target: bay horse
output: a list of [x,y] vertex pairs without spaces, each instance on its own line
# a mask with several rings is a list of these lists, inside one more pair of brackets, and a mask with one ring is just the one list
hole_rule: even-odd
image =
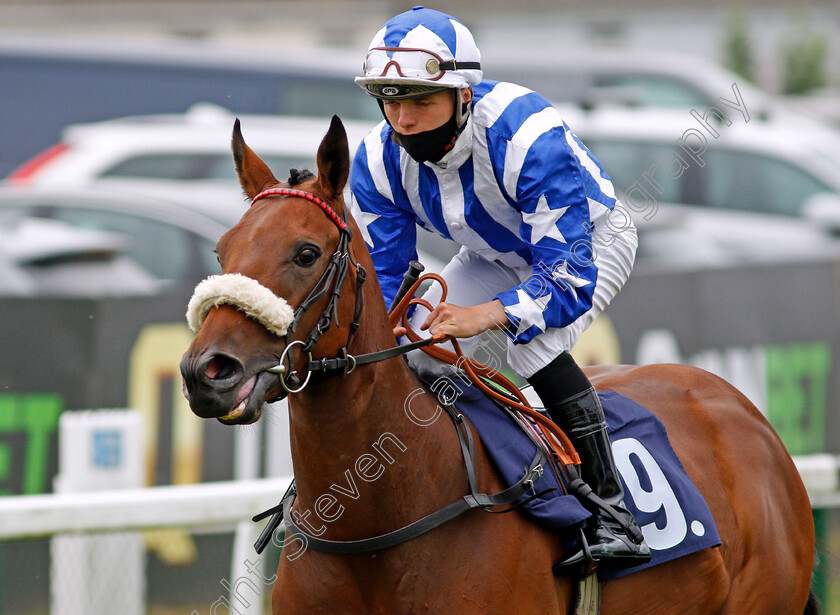
[[[405,403],[422,384],[400,356],[356,366],[347,358],[394,348],[395,337],[376,277],[360,278],[374,269],[361,231],[345,208],[343,196],[350,164],[346,134],[336,116],[317,151],[317,175],[299,176],[296,187],[277,180],[269,167],[245,144],[237,120],[232,142],[236,171],[252,206],[216,245],[225,283],[242,283],[247,302],[213,295],[204,309],[191,313],[197,334],[180,363],[187,396],[194,414],[229,424],[249,424],[259,419],[266,401],[281,397],[288,388],[292,453],[297,494],[291,514],[297,525],[327,541],[355,541],[390,533],[422,518],[470,493],[458,433],[446,418],[419,425],[404,413]],[[650,409],[665,424],[673,448],[713,514],[723,544],[602,584],[602,612],[606,615],[794,615],[817,612],[813,594],[809,592],[814,553],[814,527],[808,497],[793,462],[772,428],[746,397],[718,377],[692,367],[676,365],[625,366],[590,367],[586,372],[598,389],[618,392]],[[273,613],[482,614],[567,614],[576,590],[572,579],[552,575],[552,565],[563,558],[560,537],[517,512],[497,515],[473,510],[397,546],[356,553],[326,553],[285,541],[272,595]],[[475,440],[475,479],[488,494],[505,488],[480,441]],[[435,395],[413,397],[411,411],[418,417],[432,417],[438,408]],[[320,363],[344,365],[344,369],[305,374],[301,367]],[[276,313],[267,317],[252,305],[262,302]]]

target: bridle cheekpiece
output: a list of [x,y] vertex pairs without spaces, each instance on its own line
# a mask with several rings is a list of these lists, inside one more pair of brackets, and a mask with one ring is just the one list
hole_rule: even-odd
[[[338,304],[351,262],[356,269],[355,307],[346,342],[335,359],[321,359],[321,361],[338,362],[350,366],[350,372],[355,366],[355,361],[349,361],[347,351],[358,328],[364,304],[362,289],[367,270],[353,260],[349,249],[352,236],[351,228],[326,201],[313,193],[293,188],[272,188],[261,192],[252,199],[251,205],[268,196],[285,196],[305,199],[317,205],[337,227],[340,233],[338,244],[324,272],[308,294],[296,308],[292,309],[283,298],[278,296],[255,280],[239,274],[224,274],[209,277],[198,285],[188,306],[187,319],[191,328],[197,332],[211,309],[223,304],[232,305],[258,322],[273,334],[284,338],[286,345],[277,365],[266,370],[279,376],[284,391],[276,400],[303,389],[308,382],[316,362],[312,360],[311,352],[318,340],[335,322],[338,326]],[[329,298],[314,328],[301,340],[292,340],[293,335],[306,311],[329,292]],[[295,372],[293,356],[289,349],[300,345],[300,350],[310,361],[303,367],[308,373],[302,384]]]
[[[302,384],[295,373],[293,356],[288,350],[295,345],[301,345],[300,352],[309,357],[309,363],[313,363],[311,352],[318,340],[331,326],[333,322],[338,325],[338,304],[341,294],[341,289],[346,279],[351,263],[355,265],[357,273],[354,316],[349,328],[346,343],[339,352],[339,358],[348,356],[347,351],[358,328],[364,304],[362,289],[366,276],[366,270],[352,259],[349,248],[352,237],[352,232],[347,222],[338,215],[326,201],[313,193],[293,188],[271,188],[261,192],[252,199],[251,205],[264,198],[271,196],[286,196],[305,199],[318,206],[337,227],[340,234],[338,245],[321,277],[306,297],[294,310],[294,317],[285,335],[286,347],[278,365],[266,371],[280,375],[284,393],[280,396],[301,391],[308,382],[313,371],[306,366],[307,374]],[[315,326],[303,340],[291,340],[303,315],[309,308],[323,297],[329,291],[328,301]],[[286,357],[290,365],[286,368]]]

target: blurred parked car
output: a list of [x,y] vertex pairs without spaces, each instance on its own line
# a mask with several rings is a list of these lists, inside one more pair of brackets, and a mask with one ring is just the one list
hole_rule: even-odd
[[[585,112],[571,108],[562,110],[567,123],[599,159],[628,206],[642,234],[640,255],[664,262],[693,258],[712,262],[786,258],[824,253],[840,245],[840,137],[830,129],[746,121],[736,112],[730,115],[731,124],[720,123],[714,126],[717,138],[688,113],[662,110],[602,109]],[[693,157],[680,145],[704,151]]]
[[[230,142],[235,116],[227,110],[212,104],[196,104],[187,113],[128,117],[115,120],[69,126],[62,132],[62,141],[19,167],[9,175],[8,181],[14,185],[77,186],[95,185],[136,194],[164,195],[196,207],[229,225],[237,221],[247,206],[234,171]],[[249,146],[260,155],[283,181],[291,168],[315,170],[315,153],[329,125],[329,119],[270,116],[240,116],[242,132]],[[350,147],[353,152],[373,124],[361,122],[344,121]]]
[[720,106],[719,97],[734,101],[733,83],[737,88],[756,122],[811,123],[811,117],[797,111],[716,63],[699,56],[670,51],[618,48],[569,49],[557,54],[530,53],[526,50],[501,49],[490,47],[481,54],[486,78],[513,82],[535,90],[553,102],[563,105],[571,104],[588,110],[611,105],[635,108],[696,109],[701,112],[711,106]]
[[808,93],[800,95],[789,95],[784,97],[785,102],[798,111],[808,114],[823,121],[828,122],[840,130],[840,87],[828,87],[808,92]]
[[[231,133],[235,116],[223,108],[209,104],[197,104],[185,114],[170,114],[132,117],[66,127],[62,141],[19,167],[6,179],[9,185],[20,187],[91,187],[134,196],[146,195],[178,203],[180,207],[196,210],[229,228],[238,221],[248,206],[235,174],[230,146]],[[242,131],[247,143],[273,170],[281,180],[286,180],[290,168],[316,170],[315,153],[329,125],[329,119],[254,115],[240,117]],[[457,250],[453,242],[420,232],[418,242],[427,270],[439,272],[443,265]],[[374,123],[343,120],[352,154]]]
[[[819,254],[839,244],[834,235],[840,228],[840,139],[832,130],[820,130],[803,124],[787,127],[780,122],[746,121],[738,111],[730,110],[731,125],[718,124],[716,138],[687,111],[604,107],[587,111],[571,105],[560,110],[573,130],[596,154],[621,193],[637,184],[648,189],[657,213],[633,212],[641,234],[639,263],[704,265]],[[95,185],[124,193],[160,196],[219,220],[227,228],[237,221],[248,205],[235,178],[229,146],[233,115],[214,105],[197,105],[186,114],[143,116],[69,127],[60,146],[20,167],[9,181],[30,186]],[[242,115],[242,129],[248,143],[282,178],[289,168],[314,167],[314,155],[329,120]],[[453,243],[419,231],[418,242],[431,270],[438,270],[456,250]],[[701,164],[682,151],[679,141],[690,130],[700,130],[707,141]],[[673,151],[690,163],[677,180],[665,181],[661,167]],[[349,140],[353,151],[372,124],[347,122]],[[656,191],[644,178],[658,167]]]
[[197,102],[212,102],[240,114],[278,114],[323,117],[338,114],[345,119],[378,119],[378,109],[352,80],[362,64],[359,54],[327,49],[255,49],[214,41],[93,35],[15,33],[5,30],[0,38],[0,92],[0,132],[3,136],[3,146],[0,150],[0,177],[58,140],[61,129],[68,124],[106,120],[131,115],[159,113],[182,113]]
[[210,217],[170,201],[88,188],[2,187],[0,191],[0,294],[18,296],[109,296],[129,294],[153,294],[169,284],[191,284],[219,270],[214,251],[216,241],[229,227]]

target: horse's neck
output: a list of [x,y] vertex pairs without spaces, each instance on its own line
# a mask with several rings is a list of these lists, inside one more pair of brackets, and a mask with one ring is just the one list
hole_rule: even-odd
[[[445,413],[432,420],[440,412],[435,398],[424,391],[401,357],[358,367],[352,375],[332,377],[298,396],[291,403],[292,451],[298,493],[297,512],[311,511],[314,529],[326,528],[325,536],[337,539],[352,539],[392,530],[430,512],[428,493],[437,508],[462,495],[466,485],[463,473],[456,470],[462,463],[455,429]],[[370,339],[355,351],[360,353],[394,344]]]

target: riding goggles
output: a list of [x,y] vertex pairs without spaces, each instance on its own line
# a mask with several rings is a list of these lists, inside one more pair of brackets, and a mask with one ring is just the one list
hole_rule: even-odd
[[426,49],[401,47],[374,47],[369,50],[364,63],[364,79],[368,82],[407,79],[431,81],[439,81],[447,71],[470,70],[481,70],[480,62],[474,62],[456,61],[455,59],[445,60],[439,55]]

